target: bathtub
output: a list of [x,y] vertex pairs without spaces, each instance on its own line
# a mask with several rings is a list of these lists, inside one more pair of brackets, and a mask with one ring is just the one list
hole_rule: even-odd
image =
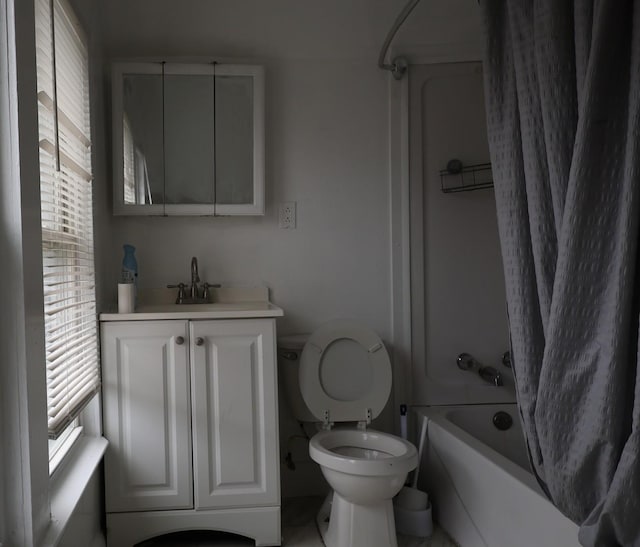
[[[427,440],[420,466],[419,487],[427,491],[433,503],[435,519],[461,547],[578,547],[578,527],[558,511],[545,497],[530,469],[526,448],[515,404],[490,404],[429,407],[415,407],[418,428],[423,416],[428,419]],[[504,431],[498,430],[491,421],[497,412],[507,412],[513,419],[513,425]]]

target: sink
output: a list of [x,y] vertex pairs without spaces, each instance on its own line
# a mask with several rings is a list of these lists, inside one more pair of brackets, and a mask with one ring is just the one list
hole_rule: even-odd
[[103,321],[110,321],[167,320],[172,319],[189,320],[257,318],[266,317],[279,317],[283,315],[282,309],[270,303],[268,297],[268,289],[264,287],[224,287],[211,289],[210,297],[214,302],[197,304],[175,304],[176,291],[165,288],[155,289],[141,289],[138,294],[138,305],[133,313],[128,314],[108,313],[102,313],[99,318]]
[[182,312],[205,311],[214,311],[219,309],[219,305],[214,303],[198,304],[178,304],[162,303],[160,304],[151,304],[141,305],[136,308],[136,312],[141,313],[169,313]]
[[270,306],[269,302],[243,302],[223,303],[186,304],[166,304],[168,303],[140,305],[136,310],[136,313],[195,313],[199,312],[204,313],[226,311],[268,310]]

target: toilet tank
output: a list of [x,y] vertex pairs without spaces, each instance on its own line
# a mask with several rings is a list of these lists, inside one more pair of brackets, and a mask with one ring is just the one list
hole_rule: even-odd
[[284,383],[285,398],[292,413],[295,419],[302,422],[318,422],[318,419],[314,417],[303,400],[299,385],[299,368],[300,358],[303,349],[310,335],[308,334],[295,334],[293,335],[285,335],[278,338],[278,349],[277,349],[279,373]]

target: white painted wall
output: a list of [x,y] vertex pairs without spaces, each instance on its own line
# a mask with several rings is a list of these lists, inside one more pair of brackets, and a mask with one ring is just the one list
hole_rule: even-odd
[[[386,90],[385,75],[376,70],[341,62],[313,65],[304,61],[283,61],[267,65],[267,183],[266,216],[250,218],[117,218],[113,223],[111,277],[114,283],[121,264],[123,242],[136,245],[140,287],[157,287],[180,281],[190,281],[190,256],[198,256],[202,280],[235,284],[265,284],[272,289],[272,300],[285,309],[286,317],[278,325],[280,332],[306,331],[331,318],[345,316],[358,318],[389,339],[389,264]],[[297,230],[286,231],[277,228],[277,202],[297,201]]]
[[103,517],[102,513],[103,509],[102,472],[100,467],[93,475],[78,503],[78,507],[72,516],[59,542],[58,547],[105,547],[105,537],[102,528]]
[[[145,56],[216,56],[245,59],[266,65],[266,216],[243,218],[117,218],[112,222],[111,247],[104,274],[114,288],[120,266],[123,242],[136,245],[140,287],[156,287],[189,279],[190,257],[198,256],[202,281],[269,286],[272,300],[285,309],[285,316],[278,324],[279,333],[306,332],[335,317],[351,317],[364,322],[390,343],[390,269],[388,127],[388,76],[376,67],[377,50],[394,10],[383,2],[341,2],[317,3],[279,0],[275,2],[182,3],[178,10],[172,2],[109,2],[107,9],[107,46],[112,57]],[[282,495],[316,494],[326,488],[317,466],[309,460],[305,444],[294,440],[295,472],[282,468]],[[297,201],[297,230],[278,230],[277,203],[284,201]],[[284,457],[288,438],[299,432],[281,395],[281,444]],[[391,428],[391,415],[388,411],[377,426],[385,429]],[[371,14],[370,7],[386,11],[385,18]]]
[[[388,74],[376,67],[378,52],[393,21],[406,2],[402,0],[333,0],[320,3],[296,0],[199,2],[191,0],[179,4],[165,0],[113,0],[104,3],[106,48],[110,57],[223,57],[255,60],[266,65],[267,208],[264,219],[206,218],[115,219],[111,236],[112,246],[104,274],[113,295],[122,254],[121,245],[127,242],[137,245],[141,287],[153,287],[188,279],[190,256],[198,256],[204,280],[248,284],[265,283],[273,290],[272,299],[285,308],[286,316],[279,324],[279,332],[307,331],[334,317],[347,316],[362,320],[389,342],[390,338],[390,251]],[[424,1],[418,5],[397,36],[395,52],[409,51],[415,57],[448,50],[452,56],[477,55],[480,30],[476,0]],[[298,201],[298,229],[292,232],[277,229],[277,203],[284,201]]]
[[[395,18],[404,6],[405,0],[330,0],[319,3],[308,0],[218,0],[214,2],[154,0],[113,0],[103,2],[105,43],[108,58],[147,57],[221,57],[261,63],[266,66],[266,216],[249,218],[113,218],[109,225],[109,245],[102,260],[106,298],[115,306],[115,287],[122,257],[122,243],[136,245],[140,287],[156,287],[189,279],[190,256],[198,256],[202,280],[235,284],[265,284],[272,289],[271,299],[285,309],[285,317],[278,322],[279,333],[307,332],[333,317],[349,317],[362,321],[381,335],[391,350],[394,337],[392,317],[395,295],[392,276],[389,86],[398,85],[376,66],[380,48]],[[397,36],[389,55],[406,54],[411,60],[462,60],[480,57],[481,34],[476,0],[425,0],[418,5]],[[297,230],[288,231],[277,228],[277,204],[283,201],[297,201]],[[287,437],[297,431],[281,401],[283,451]],[[283,471],[283,495],[287,495],[301,475]],[[392,414],[388,408],[377,427],[392,429]]]

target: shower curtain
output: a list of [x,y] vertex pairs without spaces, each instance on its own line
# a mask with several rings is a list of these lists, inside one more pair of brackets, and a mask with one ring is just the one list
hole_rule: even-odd
[[481,0],[486,29],[485,80],[488,128],[507,294],[513,365],[519,405],[533,468],[544,490],[559,509],[580,526],[579,539],[584,546],[640,546],[640,377],[638,370],[640,271],[638,258],[640,200],[640,0]]

